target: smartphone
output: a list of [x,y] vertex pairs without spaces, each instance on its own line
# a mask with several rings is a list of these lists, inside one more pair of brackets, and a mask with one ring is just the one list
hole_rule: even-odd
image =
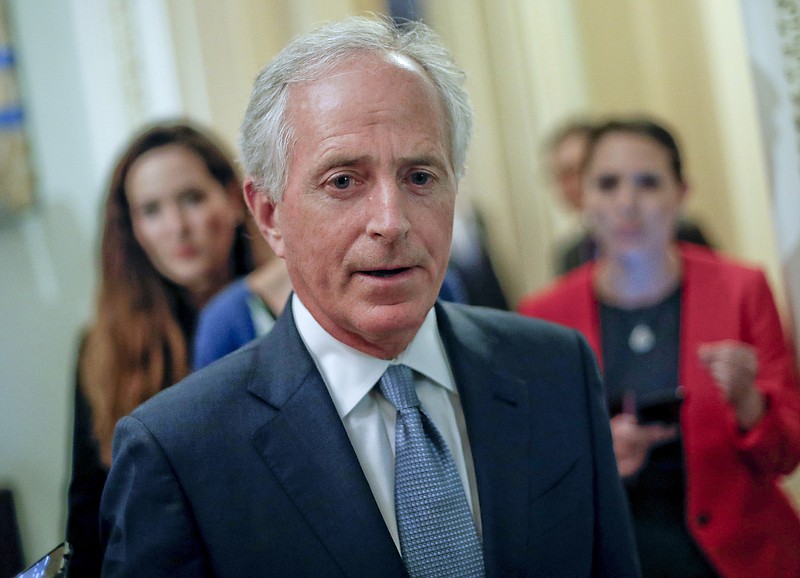
[[70,543],[64,542],[52,550],[32,565],[14,578],[66,578],[71,552]]

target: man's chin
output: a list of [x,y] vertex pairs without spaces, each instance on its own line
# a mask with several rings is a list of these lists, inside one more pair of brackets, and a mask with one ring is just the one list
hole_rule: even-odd
[[423,323],[432,305],[418,302],[403,302],[394,304],[375,305],[366,310],[363,318],[364,326],[373,328],[376,332],[385,333],[412,329],[416,331]]
[[354,322],[354,337],[376,348],[393,352],[392,356],[400,353],[411,341],[423,323],[431,307],[417,302],[415,303],[406,303],[371,306],[360,316]]

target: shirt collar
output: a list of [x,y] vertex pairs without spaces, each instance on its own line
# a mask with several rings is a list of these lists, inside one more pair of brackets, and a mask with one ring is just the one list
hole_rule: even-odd
[[292,299],[292,313],[300,336],[315,362],[332,397],[340,417],[345,417],[374,386],[391,363],[405,364],[451,392],[456,392],[447,357],[440,337],[434,307],[429,311],[422,325],[408,347],[393,360],[384,360],[367,355],[342,343],[325,331],[294,293]]

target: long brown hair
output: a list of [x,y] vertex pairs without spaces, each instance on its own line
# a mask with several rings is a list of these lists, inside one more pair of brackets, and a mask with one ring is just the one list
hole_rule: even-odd
[[[193,331],[197,313],[182,288],[169,281],[156,270],[135,238],[125,186],[126,178],[134,162],[146,152],[159,147],[176,144],[188,148],[202,158],[212,176],[229,192],[241,190],[240,180],[228,154],[205,133],[186,123],[162,123],[146,129],[133,139],[119,159],[112,173],[105,205],[101,244],[101,274],[94,322],[86,335],[79,362],[80,386],[92,409],[94,433],[99,444],[101,459],[108,465],[111,461],[111,443],[116,422],[151,396],[187,375],[190,365],[187,342]],[[252,270],[247,242],[240,226],[231,253],[233,275],[240,275]]]

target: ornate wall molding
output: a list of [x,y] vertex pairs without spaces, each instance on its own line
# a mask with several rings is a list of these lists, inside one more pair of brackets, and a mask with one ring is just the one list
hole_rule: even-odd
[[778,15],[777,25],[780,38],[781,49],[783,56],[783,68],[788,86],[795,132],[798,136],[798,154],[800,154],[800,0],[777,0],[776,4]]
[[130,126],[137,126],[145,117],[145,111],[142,64],[138,48],[136,23],[133,11],[135,8],[130,0],[111,0],[109,4],[109,13],[113,34],[114,49],[120,72],[119,76],[126,119]]
[[32,173],[24,130],[24,114],[17,87],[16,68],[16,55],[10,33],[11,26],[5,0],[0,0],[0,219],[17,213],[33,204],[34,197]]

